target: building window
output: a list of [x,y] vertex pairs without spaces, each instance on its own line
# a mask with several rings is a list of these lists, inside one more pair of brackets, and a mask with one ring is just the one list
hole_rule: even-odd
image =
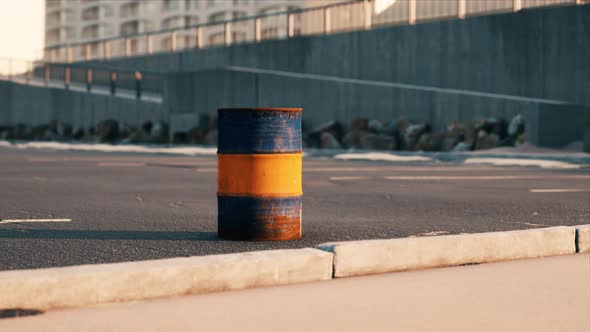
[[85,27],[82,30],[82,39],[95,39],[99,37],[99,26],[97,25],[93,25]]
[[46,24],[49,25],[56,25],[60,23],[60,11],[47,15],[46,20]]
[[82,11],[82,20],[87,20],[85,21],[92,20],[97,20],[99,17],[99,7],[91,7],[93,8],[88,8]]
[[121,25],[120,28],[120,34],[123,36],[127,36],[139,33],[139,22],[137,21],[131,21],[133,22],[128,22]]
[[139,14],[139,10],[140,4],[139,2],[132,2],[134,3],[130,3],[122,5],[120,9],[120,16],[123,17],[127,17],[136,16]]
[[164,0],[163,5],[163,9],[166,11],[176,10],[180,8],[180,1],[176,0]]
[[199,8],[199,0],[185,0],[185,8],[188,10],[194,10]]
[[215,0],[207,0],[207,7],[210,8],[215,6]]
[[46,33],[46,37],[47,44],[51,44],[58,43],[60,40],[60,32],[58,28],[50,30],[49,29]]
[[179,28],[185,26],[184,17],[178,16],[179,17],[175,17],[169,18],[167,19],[162,22],[162,29],[166,29]]
[[226,13],[224,12],[219,13],[213,14],[209,16],[208,22],[214,23],[215,22],[220,22],[225,20]]

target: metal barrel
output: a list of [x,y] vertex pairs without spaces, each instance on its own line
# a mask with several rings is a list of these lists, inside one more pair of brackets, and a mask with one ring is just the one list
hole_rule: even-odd
[[302,159],[301,108],[227,108],[218,110],[218,233],[221,238],[235,240],[287,240],[300,239],[302,232],[301,226],[302,212]]

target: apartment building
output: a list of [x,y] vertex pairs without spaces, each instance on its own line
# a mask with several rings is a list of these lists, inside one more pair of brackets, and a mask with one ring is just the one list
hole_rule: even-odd
[[[180,36],[167,33],[154,34],[152,38],[129,38],[124,45],[116,44],[105,47],[104,43],[91,43],[83,47],[73,47],[69,54],[65,54],[64,48],[59,46],[108,38],[130,36],[138,34],[185,27],[203,23],[216,22],[243,17],[325,5],[343,0],[46,0],[45,53],[46,59],[57,60],[101,57],[106,52],[111,52],[113,57],[122,52],[132,52],[150,48],[155,51],[162,51],[174,48],[194,47],[197,42],[207,46],[223,43],[226,37],[223,25],[203,27],[199,41],[191,32],[180,32]],[[285,32],[287,22],[271,22],[281,17],[263,19],[261,30],[262,38],[271,38]],[[232,40],[236,42],[250,38],[255,32],[250,22],[236,22],[232,27]]]

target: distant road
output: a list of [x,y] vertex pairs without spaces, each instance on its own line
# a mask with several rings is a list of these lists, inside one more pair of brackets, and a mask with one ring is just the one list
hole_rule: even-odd
[[303,240],[288,242],[244,242],[217,240],[216,173],[216,157],[197,157],[115,153],[24,150],[0,148],[0,220],[0,254],[0,270],[151,259],[282,248],[300,248],[330,241],[482,232],[589,223],[590,217],[590,174],[588,168],[556,170],[535,168],[496,167],[432,162],[397,163],[308,159],[304,160],[304,185]]

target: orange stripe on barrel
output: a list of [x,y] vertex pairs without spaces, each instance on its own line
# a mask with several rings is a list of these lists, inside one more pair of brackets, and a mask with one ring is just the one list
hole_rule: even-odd
[[302,194],[302,153],[283,153],[279,154],[218,154],[218,195],[244,196],[269,197],[297,196]]

